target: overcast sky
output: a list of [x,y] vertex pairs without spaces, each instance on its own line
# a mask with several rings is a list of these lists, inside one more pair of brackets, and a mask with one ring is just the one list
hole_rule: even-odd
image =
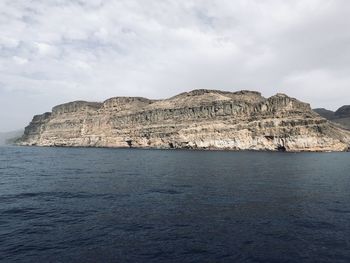
[[334,109],[350,102],[350,1],[344,0],[142,0],[0,0],[0,131],[16,130],[28,124],[33,115],[49,111],[54,105],[74,100],[102,101],[112,96],[143,96],[151,98],[163,98],[188,90],[203,88],[235,91],[245,89],[260,91],[266,97],[281,92],[310,103],[314,107],[323,107]]

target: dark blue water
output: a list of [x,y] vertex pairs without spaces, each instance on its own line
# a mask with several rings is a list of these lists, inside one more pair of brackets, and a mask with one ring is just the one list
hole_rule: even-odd
[[295,154],[281,153],[135,150],[9,147],[0,149],[0,262],[258,262],[350,262],[350,153],[309,153]]

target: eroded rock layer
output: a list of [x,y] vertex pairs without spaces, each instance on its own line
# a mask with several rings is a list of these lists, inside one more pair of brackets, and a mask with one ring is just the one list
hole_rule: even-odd
[[349,149],[350,137],[350,132],[334,125],[311,110],[309,104],[304,103],[283,94],[278,94],[266,99],[260,93],[251,91],[227,92],[212,90],[195,90],[163,100],[152,100],[136,97],[118,97],[109,99],[102,103],[78,101],[60,105],[53,108],[52,113],[35,116],[25,131],[20,143],[22,145],[57,146],[117,147],[189,148],[200,149],[262,150],[283,151],[345,151]]

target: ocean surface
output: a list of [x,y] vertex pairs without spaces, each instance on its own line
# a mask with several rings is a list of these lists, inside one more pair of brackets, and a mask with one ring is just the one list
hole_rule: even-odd
[[350,153],[285,153],[251,152],[109,149],[16,147],[0,147],[0,262],[184,262],[350,262]]

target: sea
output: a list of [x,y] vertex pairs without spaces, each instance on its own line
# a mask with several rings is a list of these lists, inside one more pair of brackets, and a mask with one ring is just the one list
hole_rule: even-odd
[[84,148],[0,147],[0,262],[143,262],[314,262],[350,262],[350,153],[301,153],[162,150]]

